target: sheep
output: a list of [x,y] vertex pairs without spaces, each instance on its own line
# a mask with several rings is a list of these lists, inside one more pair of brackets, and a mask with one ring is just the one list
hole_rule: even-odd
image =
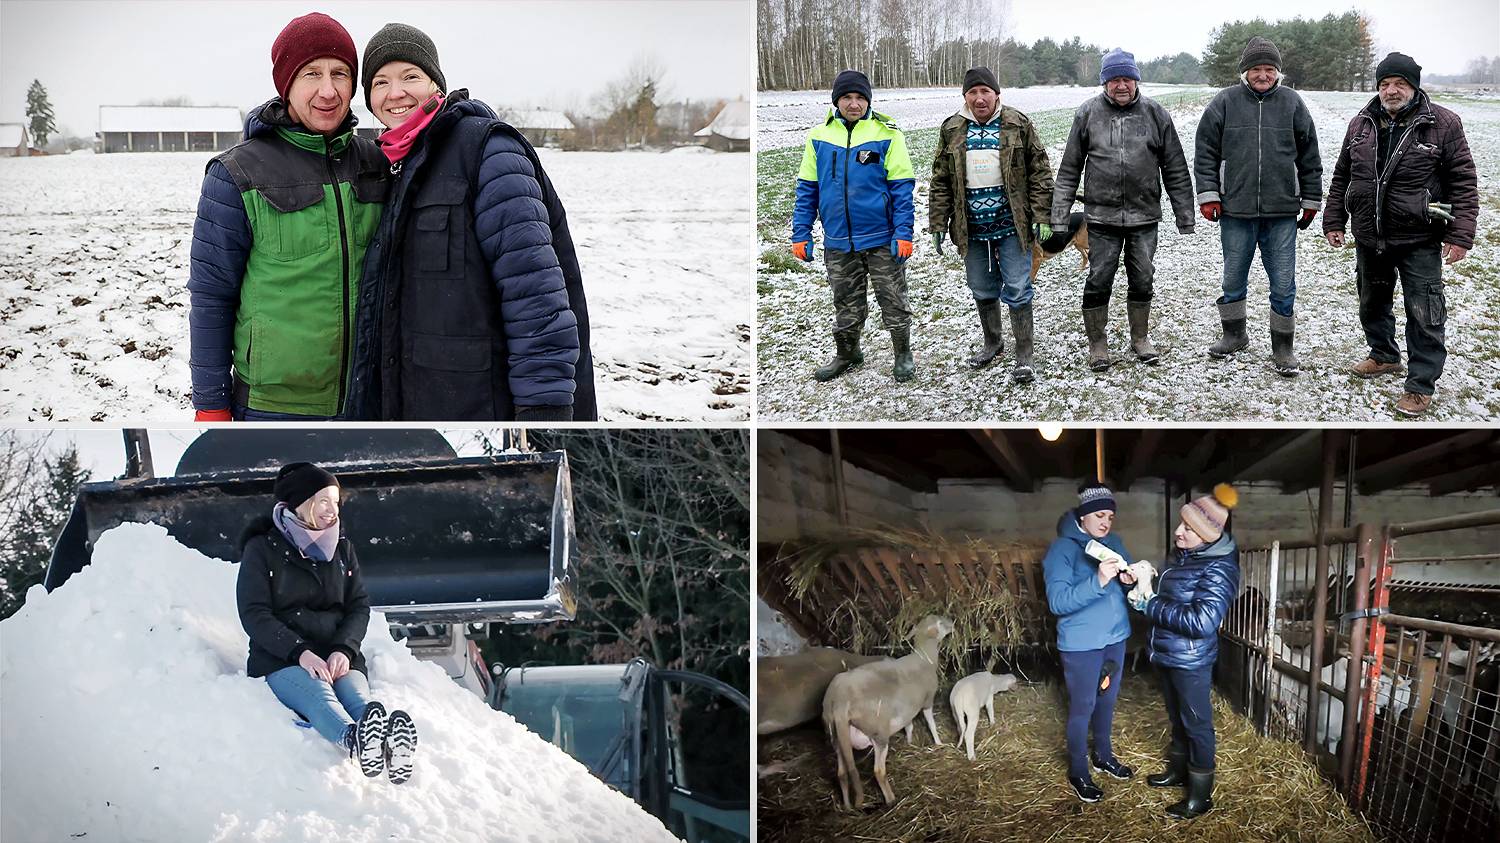
[[815,647],[790,655],[757,659],[757,734],[764,735],[790,728],[817,718],[829,683],[836,675],[857,666],[886,658],[882,656],[862,656],[832,648]]
[[981,706],[989,716],[990,725],[994,725],[994,693],[1012,690],[1018,682],[1013,674],[994,674],[986,671],[976,673],[959,680],[952,688],[949,695],[950,709],[961,731],[969,760],[975,760],[974,740]]
[[[955,629],[948,618],[928,615],[915,627],[913,652],[896,660],[870,663],[837,675],[830,683],[823,702],[823,723],[836,754],[838,778],[843,806],[847,809],[863,803],[863,787],[853,754],[855,748],[875,747],[875,776],[887,805],[896,799],[886,777],[885,762],[891,736],[907,727],[919,711],[924,715],[935,744],[942,744],[933,716],[934,698],[938,688],[938,656],[941,640]],[[852,785],[853,801],[849,798]]]

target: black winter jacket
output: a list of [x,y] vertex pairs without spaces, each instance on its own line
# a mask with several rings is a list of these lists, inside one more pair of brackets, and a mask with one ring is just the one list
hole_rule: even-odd
[[1198,203],[1221,202],[1224,215],[1243,218],[1292,216],[1320,206],[1322,168],[1315,128],[1309,110],[1297,92],[1276,84],[1262,96],[1243,83],[1221,90],[1206,108],[1196,131],[1194,169]]
[[341,536],[332,560],[318,564],[304,557],[274,525],[269,516],[252,521],[243,534],[236,593],[241,624],[250,637],[247,676],[262,677],[294,664],[306,649],[325,659],[338,649],[350,657],[351,669],[367,672],[360,646],[369,622],[370,604],[351,542]]
[[1145,613],[1154,625],[1149,638],[1150,661],[1155,665],[1178,669],[1194,669],[1212,666],[1218,657],[1218,629],[1238,589],[1240,575],[1236,543],[1227,531],[1215,541],[1195,550],[1179,551],[1176,558],[1160,575],[1155,585],[1156,595],[1147,603]]
[[1122,107],[1102,93],[1084,102],[1077,110],[1055,181],[1052,201],[1051,224],[1054,228],[1067,228],[1081,177],[1088,223],[1119,227],[1132,227],[1158,223],[1161,218],[1161,194],[1164,181],[1179,233],[1192,233],[1196,216],[1191,173],[1170,115],[1160,104],[1140,94],[1131,104]]

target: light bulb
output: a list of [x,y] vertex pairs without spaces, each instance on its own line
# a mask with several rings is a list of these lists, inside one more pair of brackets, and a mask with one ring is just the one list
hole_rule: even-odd
[[1063,428],[1060,423],[1041,423],[1038,428],[1039,432],[1043,439],[1049,442],[1055,442],[1060,436]]

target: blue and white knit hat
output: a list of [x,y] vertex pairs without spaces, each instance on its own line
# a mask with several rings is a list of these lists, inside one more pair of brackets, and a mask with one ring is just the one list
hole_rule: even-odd
[[1100,483],[1087,483],[1079,491],[1079,498],[1080,502],[1076,510],[1076,515],[1080,518],[1088,514],[1102,510],[1117,511],[1116,503],[1110,488]]

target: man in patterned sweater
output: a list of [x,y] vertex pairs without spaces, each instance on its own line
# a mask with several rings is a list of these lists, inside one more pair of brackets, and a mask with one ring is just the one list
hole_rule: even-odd
[[964,259],[967,282],[975,299],[983,334],[982,348],[966,362],[975,369],[989,365],[1003,350],[1000,302],[1008,308],[1016,346],[1012,380],[1020,384],[1032,380],[1033,288],[1030,278],[1032,243],[1052,235],[1047,222],[1053,186],[1051,167],[1037,131],[1024,113],[1000,104],[1000,87],[993,72],[984,66],[967,70],[964,82],[965,107],[942,124],[930,182],[929,227],[936,250],[941,253],[945,230]]

